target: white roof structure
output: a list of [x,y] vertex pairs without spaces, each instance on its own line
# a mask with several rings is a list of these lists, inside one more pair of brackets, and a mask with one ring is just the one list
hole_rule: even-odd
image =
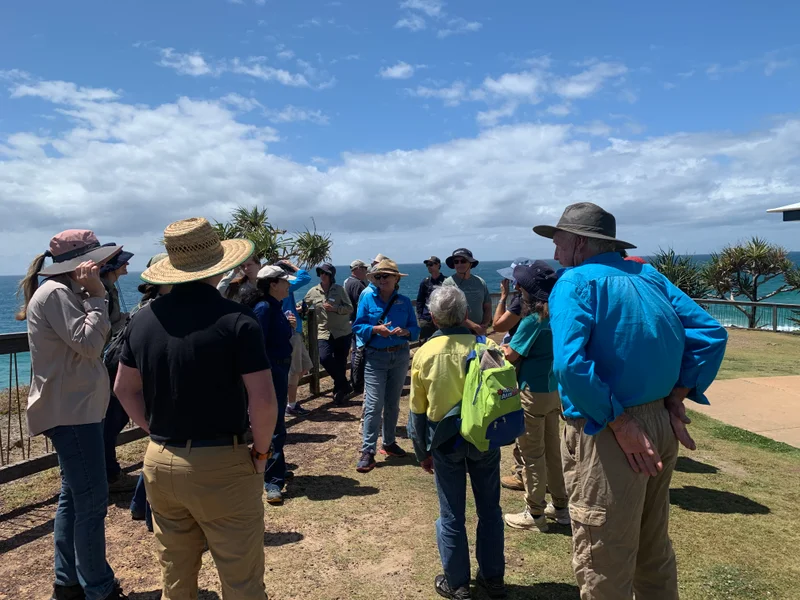
[[781,207],[766,210],[771,213],[783,213],[783,221],[800,221],[800,202],[788,205]]

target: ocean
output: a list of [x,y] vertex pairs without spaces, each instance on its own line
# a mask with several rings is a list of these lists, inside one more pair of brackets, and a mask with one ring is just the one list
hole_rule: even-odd
[[[15,321],[14,316],[18,306],[16,291],[21,276],[0,276],[0,333],[25,332],[25,322]],[[421,264],[399,264],[400,271],[409,275],[401,281],[401,292],[415,299],[419,282],[428,275],[426,267]],[[485,279],[491,292],[496,293],[500,291],[501,278],[496,270],[509,266],[511,261],[482,261],[473,272]],[[140,297],[137,288],[141,281],[136,273],[132,273],[119,280],[122,300],[130,310],[138,303]],[[725,311],[724,317],[718,317],[727,326],[746,326],[746,319],[737,311]],[[21,383],[29,381],[30,375],[29,354],[18,354],[19,379]],[[0,389],[4,389],[8,386],[10,365],[8,356],[0,356]],[[800,292],[777,294],[770,302],[790,304],[800,304]],[[342,283],[349,274],[349,266],[337,266],[338,282]],[[765,293],[778,288],[783,282],[779,277],[762,287]],[[708,255],[698,255],[694,257],[700,264],[710,259]],[[800,260],[800,252],[789,255],[796,265]],[[443,273],[448,276],[453,272],[443,265]],[[558,267],[554,261],[547,260],[554,267]],[[316,280],[312,272],[312,285]],[[297,296],[299,301],[302,291]]]

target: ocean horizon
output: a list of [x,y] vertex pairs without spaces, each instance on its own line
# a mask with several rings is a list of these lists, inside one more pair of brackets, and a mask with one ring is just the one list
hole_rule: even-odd
[[[26,323],[13,319],[19,305],[16,296],[17,285],[23,276],[0,276],[0,334],[26,332]],[[427,268],[421,263],[406,263],[398,265],[401,271],[409,275],[401,280],[401,293],[415,299],[421,280],[428,275]],[[485,280],[491,293],[499,293],[501,280],[498,270],[510,266],[511,261],[483,261],[472,272]],[[130,273],[119,280],[123,310],[131,310],[139,301],[140,295],[137,289],[141,282],[140,273]],[[20,383],[27,383],[30,378],[30,364],[28,352],[17,356]],[[800,292],[780,293],[768,301],[784,304],[800,304]],[[10,362],[7,357],[0,356],[0,390],[8,387]],[[747,326],[744,316],[731,311],[731,316],[726,316],[724,326]],[[337,266],[337,282],[342,284],[349,275],[349,265]],[[776,289],[783,283],[782,278],[776,278],[761,287],[764,294]],[[316,285],[317,279],[312,271],[312,282],[294,294],[299,302],[311,285]],[[800,264],[800,252],[791,252],[788,257],[796,264]],[[701,264],[711,259],[709,255],[693,255],[694,259]],[[442,273],[447,276],[455,272],[442,265]],[[558,264],[551,259],[544,259],[556,269]]]

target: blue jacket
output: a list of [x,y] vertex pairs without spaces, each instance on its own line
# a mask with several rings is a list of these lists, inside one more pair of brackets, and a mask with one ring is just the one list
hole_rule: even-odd
[[588,260],[578,267],[563,270],[550,296],[551,329],[553,334],[554,372],[559,385],[565,417],[587,419],[584,431],[590,435],[599,432],[627,408],[651,402],[666,397],[674,387],[690,387],[689,398],[701,404],[709,404],[704,393],[716,377],[725,352],[727,337],[726,330],[702,308],[651,266],[623,260],[618,253],[606,253]]
[[254,308],[254,312],[261,327],[264,336],[267,354],[272,365],[282,365],[287,368],[286,362],[291,359],[292,353],[291,339],[293,335],[292,328],[282,309],[282,304],[268,294],[265,300],[258,303]]
[[307,285],[311,280],[311,277],[307,270],[300,269],[295,274],[296,280],[290,283],[290,289],[289,296],[283,300],[282,307],[282,312],[290,311],[293,313],[296,319],[296,332],[301,333],[303,332],[303,328],[302,321],[296,308],[296,301],[294,296],[294,292]]
[[396,299],[385,319],[391,327],[407,329],[410,333],[410,337],[406,338],[392,335],[385,338],[378,335],[373,335],[372,328],[377,325],[380,317],[387,305],[380,297],[378,289],[371,283],[362,293],[359,300],[357,315],[352,327],[358,347],[368,345],[374,348],[384,348],[402,345],[419,339],[420,329],[417,320],[415,310],[410,299],[395,292]]

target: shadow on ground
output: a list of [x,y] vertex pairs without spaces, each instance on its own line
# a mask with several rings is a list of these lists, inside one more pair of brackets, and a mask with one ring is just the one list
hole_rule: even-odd
[[[528,585],[523,585],[509,584],[506,586],[509,600],[579,600],[580,596],[578,587],[572,584],[547,582]],[[489,597],[485,595],[481,596],[482,591],[479,589],[473,594],[473,598],[480,598]]]
[[[163,597],[160,589],[147,592],[136,592],[128,594],[129,600],[159,600]],[[205,590],[199,590],[197,598],[199,600],[221,600],[221,598],[217,592]]]
[[721,514],[768,514],[772,511],[768,507],[744,496],[730,492],[691,486],[670,490],[670,503],[688,511],[695,512]]
[[278,547],[297,543],[304,539],[304,535],[299,532],[265,532],[264,537],[264,547]]
[[318,433],[288,432],[285,444],[288,445],[296,444],[319,443],[325,443],[337,438],[337,436],[332,434]]
[[378,488],[370,486],[362,486],[358,480],[338,475],[304,475],[295,477],[291,483],[289,497],[300,497],[304,496],[313,501],[321,501],[337,499],[347,496],[365,496],[374,495],[379,492]]
[[675,470],[683,473],[702,474],[715,474],[719,472],[718,468],[712,465],[706,463],[700,462],[688,457],[680,456],[677,460]]

